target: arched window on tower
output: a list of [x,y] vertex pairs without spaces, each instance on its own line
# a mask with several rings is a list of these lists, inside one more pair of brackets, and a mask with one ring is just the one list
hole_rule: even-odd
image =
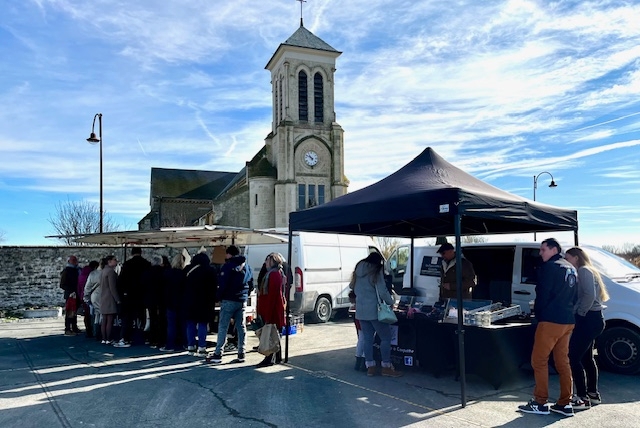
[[319,72],[314,75],[314,118],[316,123],[324,121],[323,107],[324,103],[323,90],[323,81],[322,76]]
[[283,78],[284,77],[280,76],[278,88],[279,92],[279,107],[278,105],[279,111],[279,121],[280,121],[284,120],[283,99]]
[[274,89],[275,97],[274,109],[275,115],[275,123],[278,124],[280,120],[280,92],[279,88],[280,84],[280,81],[276,79],[275,84],[275,91]]
[[305,71],[300,71],[298,75],[298,89],[299,95],[298,99],[299,103],[299,121],[308,121],[308,92],[307,75]]

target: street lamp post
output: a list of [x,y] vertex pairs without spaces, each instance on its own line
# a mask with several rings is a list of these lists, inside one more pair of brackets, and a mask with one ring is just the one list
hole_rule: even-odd
[[[540,176],[544,174],[548,174],[551,178],[551,183],[550,181],[549,187],[552,188],[557,187],[557,185],[554,180],[552,174],[546,171],[544,171],[533,177],[533,201],[536,201],[536,195],[537,183]],[[534,241],[536,241],[537,235],[536,237],[536,232],[534,232]]]
[[[99,179],[100,183],[99,202],[100,207],[99,226],[99,233],[103,233],[103,212],[104,214],[103,205],[103,166],[102,125],[102,113],[97,113],[94,117],[90,137],[86,139],[89,143],[94,144],[99,143]],[[97,138],[95,132],[95,127],[96,117],[98,119],[99,127],[99,131]]]

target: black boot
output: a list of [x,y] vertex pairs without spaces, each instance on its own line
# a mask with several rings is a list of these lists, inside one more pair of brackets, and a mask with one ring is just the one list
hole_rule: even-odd
[[361,371],[363,366],[365,365],[365,361],[364,357],[356,357],[356,360],[354,368],[357,371]]
[[282,354],[281,350],[280,350],[275,353],[275,364],[280,364],[282,361]]
[[271,366],[275,363],[273,361],[274,357],[274,353],[270,355],[266,356],[260,363],[255,366],[258,367],[258,368]]

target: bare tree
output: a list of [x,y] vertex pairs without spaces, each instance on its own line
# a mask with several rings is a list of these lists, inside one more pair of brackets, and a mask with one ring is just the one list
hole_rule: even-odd
[[398,246],[402,244],[402,242],[399,238],[385,237],[375,237],[376,242],[377,242],[384,257],[387,259],[391,254]]
[[[56,206],[56,212],[52,215],[50,214],[48,221],[53,227],[58,235],[64,236],[86,234],[99,232],[100,216],[100,212],[99,208],[96,204],[84,200],[78,201],[73,201],[68,199],[66,202],[59,202]],[[103,232],[115,231],[117,227],[111,218],[103,213]],[[78,245],[71,237],[59,238],[68,245]]]

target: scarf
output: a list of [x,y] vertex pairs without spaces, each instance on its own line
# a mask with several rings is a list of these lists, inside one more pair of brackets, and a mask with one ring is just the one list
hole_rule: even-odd
[[283,275],[280,265],[277,265],[268,270],[263,279],[261,284],[260,285],[259,290],[261,295],[265,295],[268,294],[269,278],[269,277],[271,273],[276,271],[280,271],[282,279]]

